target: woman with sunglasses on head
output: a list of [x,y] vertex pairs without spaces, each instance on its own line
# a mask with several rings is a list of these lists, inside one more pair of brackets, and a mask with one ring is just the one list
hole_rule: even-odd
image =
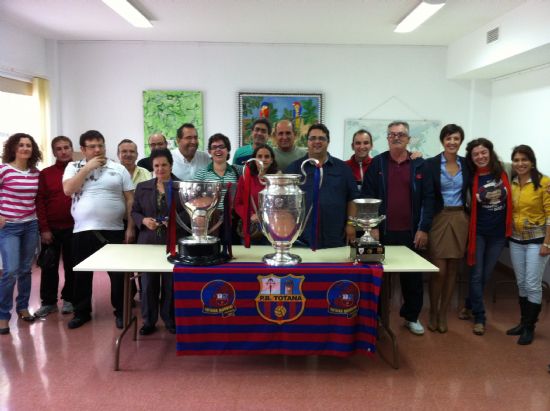
[[550,182],[549,178],[541,174],[537,167],[536,157],[531,147],[526,145],[519,145],[514,148],[512,154],[512,192],[513,214],[512,235],[510,239],[510,255],[518,286],[520,311],[521,315],[520,323],[505,333],[509,335],[519,335],[518,344],[527,345],[533,341],[535,325],[541,309],[542,295],[542,279],[546,265],[550,256],[550,194],[545,188]]
[[511,226],[512,209],[511,200],[511,189],[508,178],[490,141],[484,138],[479,138],[469,142],[466,148],[466,160],[473,173],[471,194],[472,199],[467,254],[467,262],[470,267],[469,295],[465,302],[465,306],[458,315],[460,319],[474,319],[473,333],[477,335],[483,335],[485,331],[486,318],[483,300],[483,292],[504,246],[512,231]]
[[[155,177],[149,180],[139,183],[136,187],[131,215],[139,232],[137,244],[167,244],[167,230],[170,205],[173,197],[179,214],[184,213],[177,192],[172,192],[170,184],[178,178],[172,174],[173,158],[168,149],[159,149],[152,152],[150,157]],[[140,335],[148,335],[155,332],[159,313],[168,331],[174,335],[176,331],[174,314],[173,279],[172,271],[162,273],[143,273],[141,278],[142,294],[142,302],[141,309],[143,321],[143,325],[140,330]]]
[[[250,216],[250,230],[252,244],[258,244],[269,245],[269,241],[264,237],[261,231],[258,217],[256,213],[258,209],[258,194],[266,187],[259,179],[266,174],[274,174],[278,172],[278,168],[273,149],[269,146],[265,144],[259,144],[254,151],[252,157],[264,163],[261,170],[255,161],[251,161],[250,166],[250,179],[251,177],[250,191],[251,203],[249,206],[248,213]],[[235,200],[235,210],[242,222],[246,219],[245,204],[245,185],[244,176],[239,178]]]
[[17,282],[18,294],[16,300],[16,311],[20,319],[29,322],[34,321],[34,317],[27,311],[31,289],[31,268],[39,237],[35,200],[38,188],[39,172],[35,165],[42,159],[41,153],[34,139],[29,134],[18,133],[9,137],[5,143],[0,168],[0,251],[4,268],[0,281],[0,334],[10,334],[9,322],[13,305],[14,286]]
[[469,217],[465,210],[468,192],[470,185],[470,172],[465,159],[457,154],[464,139],[464,131],[460,126],[453,124],[448,124],[441,129],[440,138],[444,151],[440,154],[427,160],[424,167],[427,171],[426,176],[426,184],[431,185],[434,193],[434,217],[429,235],[429,241],[428,248],[431,261],[439,268],[439,272],[432,274],[429,282],[430,310],[428,329],[432,331],[447,332],[447,311],[453,295],[457,273],[461,260],[464,256],[467,242]]

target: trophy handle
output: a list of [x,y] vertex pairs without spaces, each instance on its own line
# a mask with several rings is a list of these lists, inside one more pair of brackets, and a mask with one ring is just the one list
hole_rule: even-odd
[[[245,167],[249,167],[248,163],[252,162],[256,162],[257,166],[259,166],[259,172],[258,174],[260,183],[264,185],[266,185],[266,182],[264,178],[259,176],[263,175],[264,167],[264,165],[262,161],[258,159],[254,158],[249,158],[245,163]],[[243,180],[245,175],[245,174],[243,171]]]
[[[306,163],[310,163],[317,167],[319,166],[319,161],[316,159],[312,158],[308,158],[302,162],[300,169],[302,174],[304,178],[303,179],[300,183],[300,185],[304,185],[307,180],[307,174],[304,169],[304,167]],[[320,173],[319,188],[321,188],[323,179],[323,167],[319,167]],[[309,216],[309,211],[308,214]]]
[[[208,229],[208,234],[210,234],[220,227],[224,220],[224,214],[223,209],[220,214],[219,219],[213,226]],[[226,194],[227,196],[231,196],[232,201],[230,202],[234,203],[236,193],[236,189],[237,185],[232,183],[231,190],[227,190]],[[229,183],[224,183],[225,187],[228,187]]]
[[188,233],[192,234],[192,232],[191,227],[190,229],[179,215],[177,212],[175,213],[176,219],[179,225],[185,229]]
[[302,234],[304,230],[311,213],[313,208],[311,205],[303,221],[302,222],[299,232],[299,236],[300,235]]
[[222,213],[217,223],[212,226],[208,231],[208,234],[210,234],[216,230],[216,229],[220,227],[223,222],[223,215]]

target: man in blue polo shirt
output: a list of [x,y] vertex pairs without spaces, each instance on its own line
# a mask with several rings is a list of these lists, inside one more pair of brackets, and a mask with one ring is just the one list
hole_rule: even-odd
[[[319,195],[319,223],[318,230],[312,231],[312,218],[310,217],[302,234],[299,238],[300,241],[310,246],[314,245],[316,235],[317,249],[343,246],[355,238],[356,234],[354,226],[347,224],[348,216],[356,215],[353,200],[359,197],[359,193],[351,169],[341,160],[332,156],[327,152],[330,141],[330,132],[324,124],[315,124],[310,127],[307,134],[308,138],[308,151],[306,156],[291,163],[284,173],[301,174],[300,167],[304,160],[310,158],[317,159],[323,166],[323,180]],[[311,208],[315,167],[309,163],[305,166],[307,181],[301,188],[306,194],[306,204],[307,210]]]
[[[365,175],[361,191],[362,197],[382,199],[379,213],[387,216],[378,229],[372,230],[373,237],[378,238],[385,245],[403,245],[413,250],[424,250],[427,245],[433,210],[433,191],[428,185],[424,184],[424,160],[420,158],[412,159],[407,147],[410,139],[408,122],[400,121],[394,121],[388,125],[387,134],[389,150],[373,158]],[[401,273],[400,280],[404,302],[399,313],[406,320],[405,325],[413,334],[420,335],[424,334],[424,329],[418,318],[422,308],[423,300],[423,286],[422,273]]]

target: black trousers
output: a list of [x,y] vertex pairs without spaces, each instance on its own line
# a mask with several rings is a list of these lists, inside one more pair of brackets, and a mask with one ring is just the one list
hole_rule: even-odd
[[[108,243],[121,244],[124,239],[124,230],[92,230],[75,233],[73,235],[73,245],[74,265],[76,265],[94,253]],[[74,293],[73,304],[75,317],[86,319],[91,316],[92,307],[91,303],[93,279],[93,272],[79,272],[75,274],[74,287]],[[111,283],[111,303],[114,309],[115,316],[122,317],[123,311],[124,277],[122,273],[110,272],[108,273]]]
[[72,243],[72,228],[58,230],[52,229],[53,242],[48,245],[42,244],[42,247],[51,247],[54,251],[55,259],[56,263],[55,266],[43,268],[41,270],[41,274],[40,297],[43,305],[53,305],[57,304],[58,297],[59,275],[59,265],[60,255],[63,259],[65,279],[63,288],[61,294],[62,299],[69,302],[73,302],[74,279],[73,266]]
[[155,326],[158,319],[160,305],[160,315],[166,326],[171,327],[175,327],[174,308],[173,272],[165,272],[163,273],[142,273],[142,290],[141,309],[144,325],[151,326]]
[[[400,277],[401,289],[404,302],[400,310],[400,316],[408,321],[415,322],[417,321],[423,305],[423,273],[399,273]],[[406,246],[416,253],[417,251],[414,247],[413,241],[414,239],[413,234],[409,231],[387,231],[381,234],[381,240],[384,245],[401,245]]]

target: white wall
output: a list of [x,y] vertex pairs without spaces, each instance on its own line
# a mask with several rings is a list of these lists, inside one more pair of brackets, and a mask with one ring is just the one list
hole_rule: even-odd
[[0,75],[12,75],[17,78],[31,78],[34,76],[38,76],[47,78],[47,65],[46,40],[40,37],[13,26],[3,21],[0,21]]
[[492,81],[492,94],[490,116],[490,135],[497,144],[500,154],[506,161],[510,161],[510,157],[513,147],[519,144],[529,144],[535,151],[539,168],[544,174],[550,175],[550,140],[548,122],[550,115],[550,65]]
[[[76,142],[81,132],[92,128],[100,130],[108,139],[108,154],[114,157],[117,142],[124,138],[143,139],[142,91],[148,89],[168,89],[199,90],[204,93],[204,120],[206,137],[218,131],[227,134],[235,145],[237,141],[237,91],[264,91],[323,92],[325,97],[325,122],[331,131],[332,140],[330,150],[336,156],[342,156],[344,119],[362,117],[392,96],[398,96],[425,119],[439,119],[444,123],[455,122],[474,132],[487,132],[488,116],[472,116],[472,113],[486,112],[486,99],[473,97],[479,93],[470,80],[452,81],[445,78],[446,49],[442,47],[325,46],[163,43],[125,42],[60,42],[58,46],[60,87],[60,133],[68,135]],[[419,119],[417,114],[401,104],[389,104],[378,109],[369,117],[387,119]]]
[[[528,0],[523,4],[485,25],[450,44],[448,50],[448,62],[447,73],[450,78],[493,78],[550,62],[550,26],[547,21],[550,14],[550,1]],[[487,45],[486,39],[487,32],[499,27],[499,39]]]

